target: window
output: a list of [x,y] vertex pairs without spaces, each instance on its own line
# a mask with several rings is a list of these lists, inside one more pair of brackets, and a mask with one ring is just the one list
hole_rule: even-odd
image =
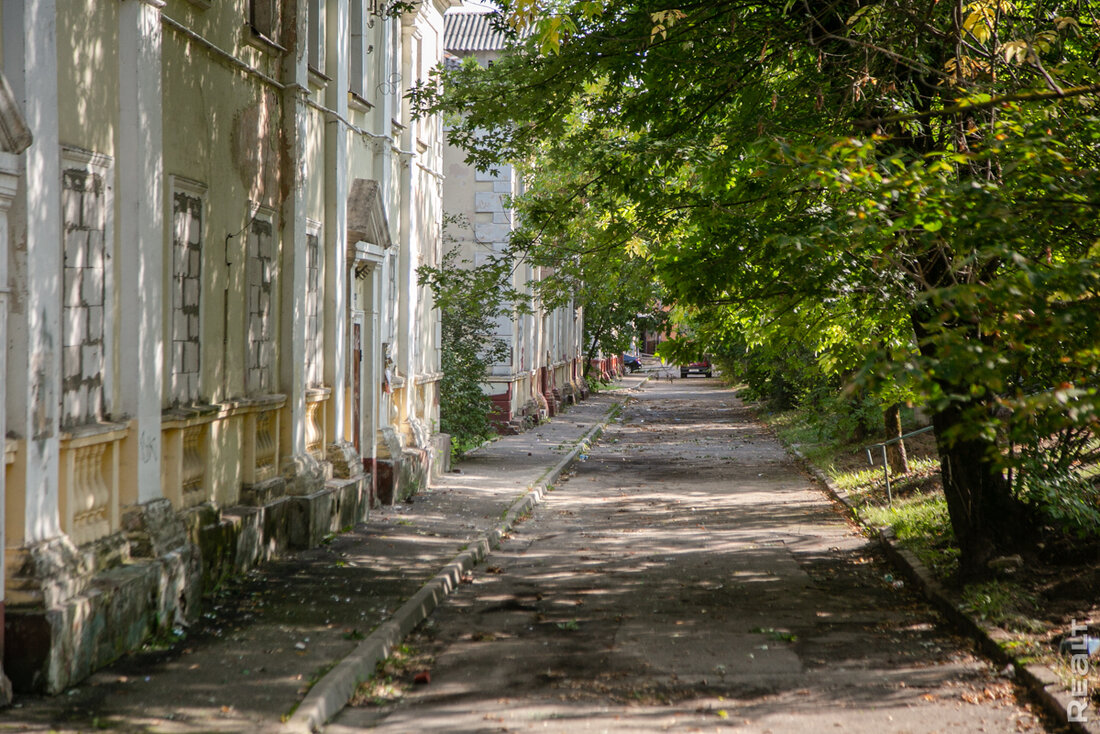
[[247,247],[248,313],[246,347],[246,391],[251,394],[271,393],[274,388],[274,368],[275,352],[273,306],[272,300],[275,296],[275,278],[276,258],[273,221],[270,213],[261,211],[255,215],[249,227]]
[[65,148],[62,154],[63,246],[64,250],[62,320],[62,426],[71,427],[104,420],[109,412],[107,386],[109,346],[108,309],[111,234],[110,227],[111,199],[109,158],[85,151]]
[[168,340],[170,368],[169,401],[171,405],[184,405],[199,402],[201,345],[200,340],[201,271],[203,228],[203,200],[204,186],[176,179],[173,183],[172,254],[172,271],[171,294],[172,301],[171,330]]
[[350,0],[349,13],[349,91],[361,99],[364,95],[366,68],[366,59],[368,48],[366,40],[367,22],[366,0]]
[[254,33],[275,44],[278,40],[279,16],[279,0],[250,0],[249,9],[249,25]]
[[315,72],[324,73],[325,63],[325,15],[322,0],[308,0],[307,13],[307,59],[308,67]]
[[323,272],[322,263],[322,250],[320,242],[319,228],[315,227],[306,234],[306,280],[305,313],[306,317],[305,352],[305,377],[307,387],[320,387],[323,383],[323,336],[322,283]]

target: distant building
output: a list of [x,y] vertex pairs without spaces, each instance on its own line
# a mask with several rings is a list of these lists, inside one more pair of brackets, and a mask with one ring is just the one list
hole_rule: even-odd
[[[546,311],[535,300],[533,313],[519,313],[499,321],[497,334],[509,346],[509,360],[493,365],[485,384],[496,408],[495,419],[502,430],[519,430],[557,412],[562,403],[580,399],[583,390],[583,310],[568,306]],[[507,198],[521,194],[524,189],[522,174],[510,165],[489,173],[481,173],[465,163],[463,150],[445,144],[444,210],[470,225],[448,232],[463,259],[477,266],[487,258],[505,251],[516,224],[513,211],[507,206]],[[466,8],[451,8],[445,15],[445,47],[449,64],[473,56],[482,66],[492,63],[504,47],[504,38],[492,28],[486,8]],[[523,261],[515,263],[513,288],[532,294],[531,283],[550,274]]]
[[25,0],[3,4],[1,70],[12,93],[0,88],[0,335],[7,347],[0,363],[0,417],[4,422],[4,669],[17,690],[56,693],[164,627],[196,618],[203,587],[364,518],[370,506],[417,491],[448,457],[449,439],[433,431],[438,422],[439,328],[430,292],[416,283],[416,267],[441,258],[443,143],[440,119],[413,120],[403,94],[443,58],[443,12],[457,0],[432,0],[399,17],[383,17],[375,0],[96,2]]

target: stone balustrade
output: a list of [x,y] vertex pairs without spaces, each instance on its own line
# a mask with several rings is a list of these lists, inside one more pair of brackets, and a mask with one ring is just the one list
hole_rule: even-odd
[[213,405],[166,412],[162,425],[162,486],[164,495],[177,510],[192,508],[211,499],[207,468],[209,457],[208,443],[211,424],[220,417],[218,408]]
[[116,424],[96,424],[77,429],[70,433],[63,434],[60,444],[59,481],[60,493],[60,514],[62,528],[78,546],[106,537],[119,528],[119,465],[120,445],[128,433],[127,427]]
[[306,418],[305,427],[306,449],[317,461],[324,461],[327,443],[327,412],[331,403],[331,388],[313,388],[306,391]]
[[280,414],[287,400],[284,395],[269,395],[256,398],[251,398],[236,405],[231,411],[232,416],[240,415],[244,418],[241,475],[243,484],[247,486],[255,486],[279,476],[280,446]]

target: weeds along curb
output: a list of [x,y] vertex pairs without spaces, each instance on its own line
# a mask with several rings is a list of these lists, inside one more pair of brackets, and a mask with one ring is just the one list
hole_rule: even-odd
[[[524,495],[512,503],[497,526],[469,545],[397,610],[391,618],[383,623],[315,684],[279,730],[288,734],[305,734],[317,731],[346,706],[360,684],[373,674],[378,663],[386,659],[395,647],[451,593],[461,581],[463,574],[471,570],[499,545],[504,536],[520,518],[542,501],[548,489],[591,443],[596,440],[626,400],[625,396],[611,405],[604,417],[578,440],[569,453],[535,481]],[[639,383],[639,388],[647,382],[648,378]]]
[[806,469],[821,483],[834,498],[848,509],[854,519],[877,540],[894,566],[956,629],[976,642],[984,654],[999,665],[1012,667],[1014,677],[1028,689],[1058,723],[1079,734],[1100,734],[1100,720],[1090,705],[1088,722],[1069,721],[1069,707],[1073,699],[1056,673],[1047,666],[1028,662],[1012,652],[1008,645],[1012,638],[1006,631],[974,617],[960,609],[960,604],[911,551],[901,546],[891,528],[877,528],[863,523],[848,493],[840,489],[795,446],[787,446],[788,450],[798,458]]

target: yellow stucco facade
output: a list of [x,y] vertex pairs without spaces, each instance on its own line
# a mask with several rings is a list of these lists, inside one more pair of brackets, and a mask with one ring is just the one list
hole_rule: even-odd
[[[296,547],[313,545],[323,532],[365,517],[372,504],[397,498],[427,484],[448,444],[438,434],[438,315],[414,271],[439,260],[442,183],[442,132],[437,120],[412,120],[402,95],[442,57],[442,16],[451,1],[424,2],[403,15],[385,16],[368,0],[106,3],[84,0],[27,0],[2,6],[1,69],[33,142],[0,160],[0,213],[6,236],[2,242],[5,344],[4,377],[4,583],[6,612],[5,668],[16,689],[55,692],[105,663],[95,653],[117,629],[146,625],[150,635],[174,613],[195,615],[203,584]],[[130,594],[148,603],[111,606],[92,593],[98,577],[122,563],[136,569]],[[21,633],[35,625],[49,629],[31,645]]]

